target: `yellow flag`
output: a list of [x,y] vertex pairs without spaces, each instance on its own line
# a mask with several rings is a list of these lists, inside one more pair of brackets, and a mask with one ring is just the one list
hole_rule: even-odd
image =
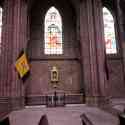
[[27,59],[26,55],[24,52],[23,54],[16,62],[15,66],[21,78],[23,78],[27,73],[30,69]]

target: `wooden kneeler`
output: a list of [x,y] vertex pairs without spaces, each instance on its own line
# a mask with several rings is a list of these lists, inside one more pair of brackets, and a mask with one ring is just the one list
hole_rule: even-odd
[[10,117],[6,117],[6,118],[1,121],[0,120],[0,125],[10,125],[9,118]]
[[48,120],[46,115],[43,115],[40,120],[38,125],[49,125]]

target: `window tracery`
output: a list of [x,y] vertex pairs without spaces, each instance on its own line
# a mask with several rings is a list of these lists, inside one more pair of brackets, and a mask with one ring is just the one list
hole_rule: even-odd
[[44,42],[45,44],[44,49],[44,53],[47,54],[61,54],[63,53],[62,42],[62,22],[61,17],[58,11],[55,7],[52,6],[47,12],[45,16],[44,29]]
[[106,54],[116,54],[117,53],[116,42],[115,29],[114,24],[114,20],[112,15],[109,10],[105,7],[103,9],[103,15],[104,29],[104,34],[105,42],[106,50]]

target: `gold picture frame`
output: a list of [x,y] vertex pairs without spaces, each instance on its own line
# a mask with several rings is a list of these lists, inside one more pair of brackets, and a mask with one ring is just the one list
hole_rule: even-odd
[[59,81],[59,77],[58,70],[56,66],[53,66],[51,72],[51,82],[58,82]]

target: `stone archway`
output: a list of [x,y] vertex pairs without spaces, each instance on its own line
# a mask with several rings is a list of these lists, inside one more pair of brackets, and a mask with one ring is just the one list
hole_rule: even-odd
[[121,19],[122,17],[122,24],[125,32],[125,13],[124,15],[125,9],[125,1],[124,0],[120,0],[119,3],[122,13],[121,11],[122,15]]
[[[46,93],[50,91],[54,91],[55,90],[51,82],[51,73],[52,67],[56,66],[58,70],[59,77],[59,81],[57,89],[57,91],[62,91],[66,94],[68,99],[67,103],[83,103],[82,96],[84,94],[80,94],[83,89],[83,84],[80,55],[80,49],[79,42],[77,39],[77,19],[73,10],[73,9],[69,3],[70,2],[66,3],[63,0],[59,2],[55,0],[52,4],[51,2],[39,1],[35,2],[31,8],[30,13],[30,39],[28,43],[27,49],[31,64],[31,75],[27,81],[27,85],[26,92],[27,100],[30,99],[34,99],[34,101],[37,97],[39,102],[30,102],[33,103],[45,103],[45,101],[41,102],[39,100],[42,96],[44,98]],[[44,18],[47,11],[51,6],[55,6],[58,11],[59,11],[61,16],[62,16],[63,40],[63,52],[65,52],[61,55],[46,55],[43,50],[44,50]]]

